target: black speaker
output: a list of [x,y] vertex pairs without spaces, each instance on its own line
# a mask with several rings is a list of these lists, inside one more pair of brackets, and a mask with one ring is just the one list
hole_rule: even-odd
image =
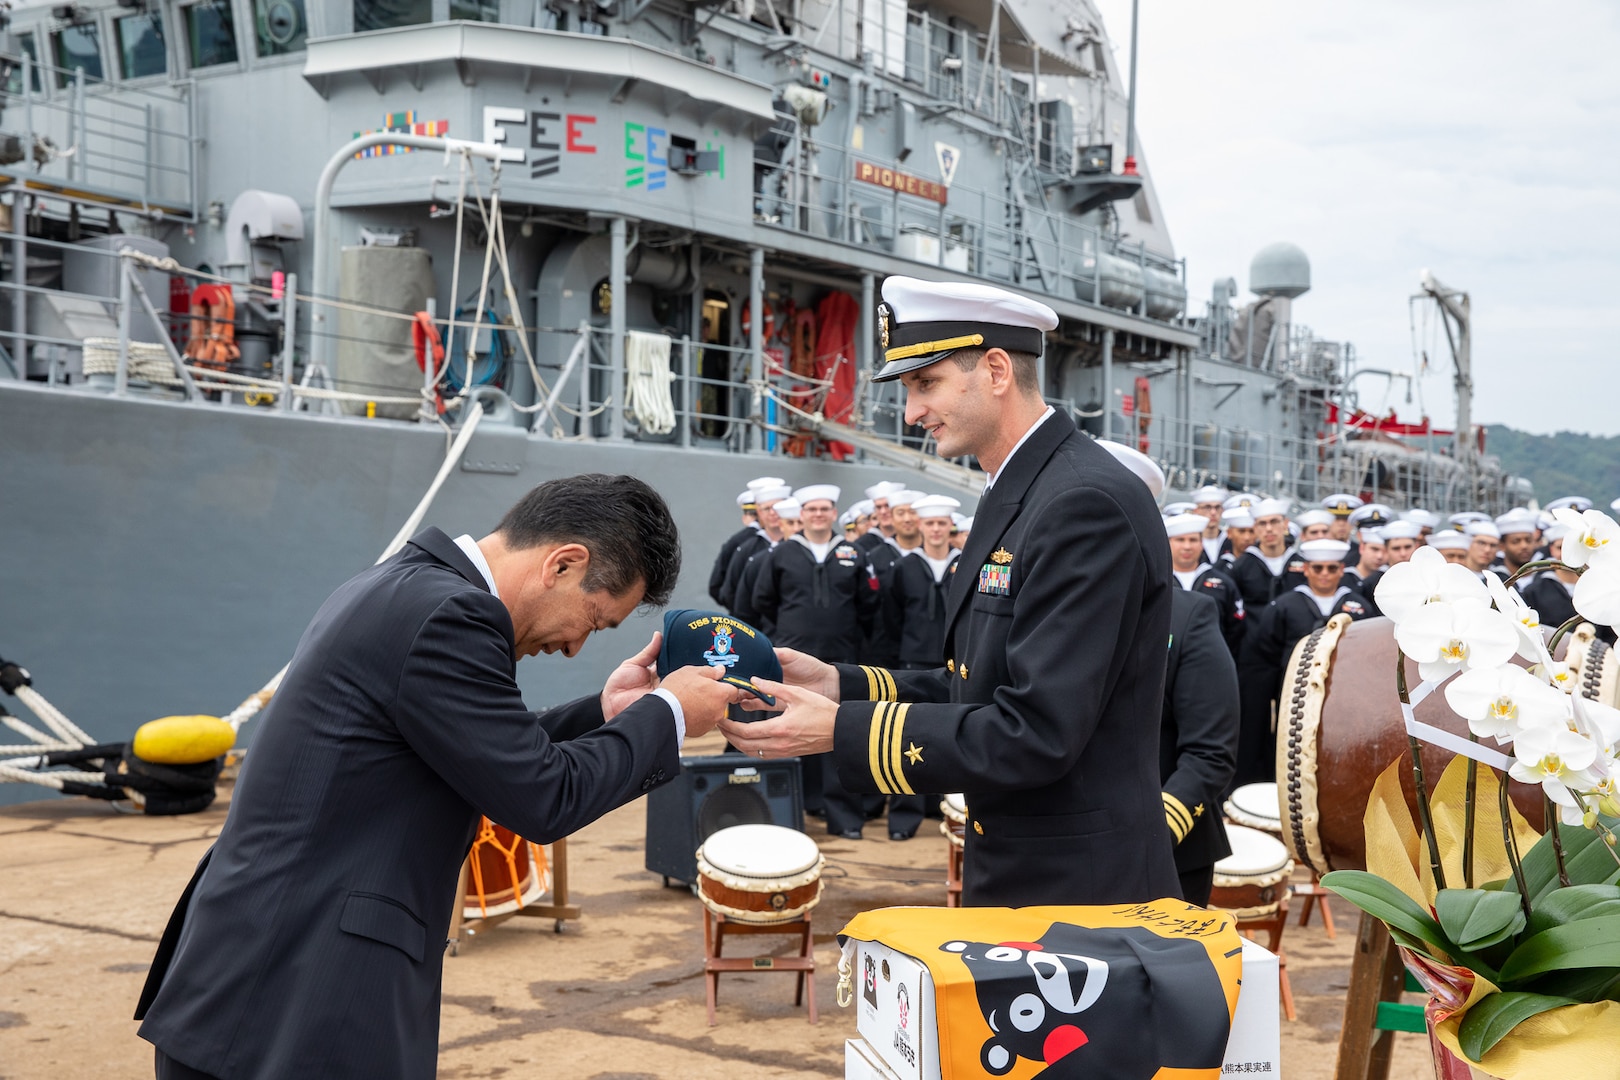
[[763,761],[733,752],[720,755],[682,758],[682,775],[648,794],[644,865],[650,871],[690,885],[697,881],[696,852],[709,835],[721,829],[741,824],[773,824],[802,831],[804,813],[800,758]]

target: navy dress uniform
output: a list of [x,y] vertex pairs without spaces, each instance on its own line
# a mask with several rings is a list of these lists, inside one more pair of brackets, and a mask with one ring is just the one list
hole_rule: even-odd
[[[1362,593],[1340,583],[1331,597],[1315,595],[1307,585],[1299,586],[1275,600],[1247,632],[1239,664],[1242,719],[1236,786],[1275,780],[1275,709],[1280,702],[1284,669],[1298,640],[1323,627],[1332,616],[1343,612],[1356,621],[1371,616]],[[1349,548],[1345,542],[1326,539],[1302,543],[1299,551],[1308,562],[1342,562]]]
[[[1185,572],[1173,569],[1173,575],[1180,589],[1206,596],[1217,604],[1221,634],[1235,664],[1240,652],[1245,626],[1245,610],[1242,597],[1235,582],[1223,568],[1201,561],[1195,569]],[[1172,538],[1202,532],[1207,519],[1198,514],[1183,514],[1165,520],[1166,534]]]
[[[1105,449],[1078,431],[1068,415],[1048,410],[1009,457],[980,502],[947,599],[944,664],[921,672],[841,665],[834,755],[842,781],[851,789],[897,793],[963,791],[971,808],[964,857],[964,904],[979,906],[1123,903],[1177,895],[1179,887],[1159,787],[1157,739],[1169,630],[1170,562],[1153,493]],[[887,381],[969,346],[1039,354],[1057,315],[1044,305],[993,287],[888,277],[883,287],[887,365],[876,378]]]
[[[1229,573],[1238,586],[1248,612],[1255,614],[1278,597],[1305,583],[1304,561],[1292,546],[1281,555],[1268,561],[1257,546],[1237,556]],[[1282,501],[1267,499],[1258,503],[1250,510],[1255,519],[1286,514],[1287,506]]]
[[[734,614],[738,598],[738,590],[744,568],[752,557],[762,551],[769,550],[774,543],[769,535],[762,526],[753,537],[744,537],[731,556],[716,599],[721,607]],[[774,508],[776,503],[791,496],[791,488],[784,485],[755,488],[756,501],[761,510]]]
[[1230,788],[1235,769],[1239,735],[1239,696],[1236,664],[1225,648],[1215,602],[1195,589],[1172,594],[1171,628],[1159,749],[1165,816],[1176,842],[1174,855],[1184,900],[1206,906],[1211,892],[1214,863],[1232,853],[1220,813],[1224,793]]
[[[724,541],[712,566],[708,582],[708,595],[718,605],[726,570],[732,556],[740,545],[751,537],[763,533],[761,528],[755,520],[745,525]],[[755,513],[757,508],[753,491],[749,489],[737,495],[737,506],[745,513]]]

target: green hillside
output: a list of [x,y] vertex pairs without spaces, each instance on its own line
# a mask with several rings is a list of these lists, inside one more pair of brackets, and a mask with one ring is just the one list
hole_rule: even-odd
[[1573,432],[1562,432],[1549,436],[1530,434],[1492,423],[1486,427],[1486,451],[1500,458],[1506,472],[1531,479],[1539,504],[1570,493],[1590,497],[1597,507],[1607,511],[1609,502],[1620,495],[1620,437],[1599,437]]

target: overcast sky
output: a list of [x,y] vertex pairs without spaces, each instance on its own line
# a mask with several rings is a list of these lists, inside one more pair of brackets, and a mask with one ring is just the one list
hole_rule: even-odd
[[[1311,257],[1314,288],[1295,303],[1295,317],[1325,338],[1353,341],[1363,366],[1414,370],[1407,300],[1426,266],[1445,284],[1470,291],[1474,314],[1474,419],[1540,432],[1620,433],[1620,7],[1614,0],[1552,0],[1539,6],[1483,0],[1325,2],[1141,0],[1138,129],[1177,251],[1188,260],[1194,314],[1200,312],[1216,277],[1234,276],[1246,291],[1251,254],[1273,239],[1297,242]],[[1441,336],[1420,390],[1428,414],[1449,426],[1454,416],[1449,354]],[[1404,403],[1405,386],[1366,375],[1357,381],[1364,407],[1417,419],[1420,405]],[[1097,0],[1124,70],[1129,63],[1130,0]]]

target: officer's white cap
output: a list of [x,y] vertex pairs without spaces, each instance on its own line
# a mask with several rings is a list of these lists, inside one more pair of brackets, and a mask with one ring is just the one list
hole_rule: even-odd
[[875,509],[874,502],[870,499],[863,499],[855,503],[849,508],[849,512],[857,517],[869,516],[874,513]]
[[1470,521],[1463,530],[1466,535],[1471,538],[1483,536],[1491,539],[1500,540],[1501,534],[1494,523],[1488,519],[1484,521]]
[[1365,528],[1358,531],[1358,540],[1363,545],[1377,545],[1382,546],[1385,542],[1382,530],[1378,528]]
[[1322,500],[1321,506],[1336,516],[1346,516],[1363,505],[1363,500],[1356,496],[1346,493],[1336,493]]
[[1466,550],[1470,544],[1469,538],[1464,534],[1456,530],[1447,529],[1437,531],[1431,534],[1427,541],[1429,546],[1442,550]]
[[928,518],[947,517],[951,516],[953,511],[959,509],[961,504],[959,500],[945,495],[932,494],[922,496],[911,503],[912,508],[919,518]]
[[1491,516],[1480,511],[1466,511],[1453,514],[1447,519],[1449,523],[1460,529],[1471,523],[1491,520]]
[[1223,508],[1228,510],[1240,508],[1252,508],[1258,500],[1255,496],[1245,493],[1239,493],[1231,496],[1224,501]]
[[1190,498],[1195,504],[1216,503],[1224,503],[1228,493],[1225,489],[1217,486],[1209,485],[1200,488],[1193,492]]
[[1394,511],[1385,504],[1369,503],[1351,512],[1349,516],[1350,523],[1358,525],[1368,521],[1385,522],[1394,518]]
[[851,507],[838,516],[838,525],[845,527],[852,527],[855,523],[858,516],[853,507]]
[[1257,521],[1262,518],[1277,516],[1287,516],[1289,508],[1285,501],[1278,499],[1262,499],[1250,509]]
[[756,505],[756,495],[754,490],[750,489],[739,493],[736,498],[736,504],[740,508]]
[[1201,534],[1208,525],[1208,519],[1200,514],[1184,513],[1165,518],[1165,525],[1167,536],[1171,538],[1188,535]]
[[1398,520],[1382,526],[1378,531],[1385,543],[1395,539],[1418,539],[1421,534],[1421,527],[1415,522],[1403,520]]
[[1592,508],[1592,503],[1590,499],[1583,496],[1567,496],[1555,499],[1545,505],[1548,511],[1564,508],[1570,508],[1582,512]]
[[1500,535],[1504,537],[1516,533],[1534,533],[1538,528],[1536,517],[1527,510],[1522,508],[1515,508],[1497,517],[1494,522]]
[[1167,518],[1191,512],[1196,507],[1194,503],[1187,501],[1177,501],[1165,505],[1161,510],[1162,515]]
[[962,348],[1000,348],[1039,355],[1044,351],[1044,334],[1058,327],[1057,313],[1045,304],[1017,293],[989,285],[950,281],[928,281],[896,274],[885,279],[882,288],[883,305],[879,315],[886,364],[873,380],[887,381],[935,362]]
[[974,516],[971,515],[964,518],[957,523],[957,532],[970,532],[973,526],[974,520]]
[[1318,539],[1299,544],[1299,553],[1308,562],[1344,562],[1349,550],[1349,543],[1330,539]]
[[1422,508],[1412,508],[1400,514],[1402,520],[1413,522],[1421,527],[1433,529],[1438,527],[1440,523],[1439,517],[1432,512]]
[[1327,510],[1317,509],[1312,509],[1304,512],[1294,519],[1295,523],[1302,528],[1314,525],[1329,525],[1333,523],[1334,515]]
[[779,517],[785,520],[799,520],[802,512],[802,504],[800,500],[793,498],[787,498],[778,502],[774,508]]
[[870,500],[886,499],[891,495],[905,489],[905,484],[894,481],[882,481],[865,489],[864,493]]
[[762,505],[766,503],[786,499],[792,495],[792,489],[785,485],[778,486],[764,487],[754,490],[756,504]]
[[1254,528],[1254,516],[1248,507],[1239,506],[1223,511],[1221,517],[1222,524],[1228,527],[1245,528]]
[[958,512],[952,512],[950,516],[952,520],[953,531],[959,531],[970,518]]
[[763,488],[783,486],[787,482],[781,477],[766,477],[759,477],[749,481],[746,486],[752,490],[757,490]]
[[911,489],[904,489],[889,495],[890,509],[902,507],[911,506],[918,500],[924,497],[926,493]]
[[1124,444],[1103,440],[1098,444],[1147,485],[1152,495],[1156,498],[1162,493],[1165,485],[1165,477],[1161,468],[1148,456]]
[[803,506],[813,501],[829,500],[836,506],[842,490],[836,485],[822,484],[803,486],[793,493],[793,498]]

